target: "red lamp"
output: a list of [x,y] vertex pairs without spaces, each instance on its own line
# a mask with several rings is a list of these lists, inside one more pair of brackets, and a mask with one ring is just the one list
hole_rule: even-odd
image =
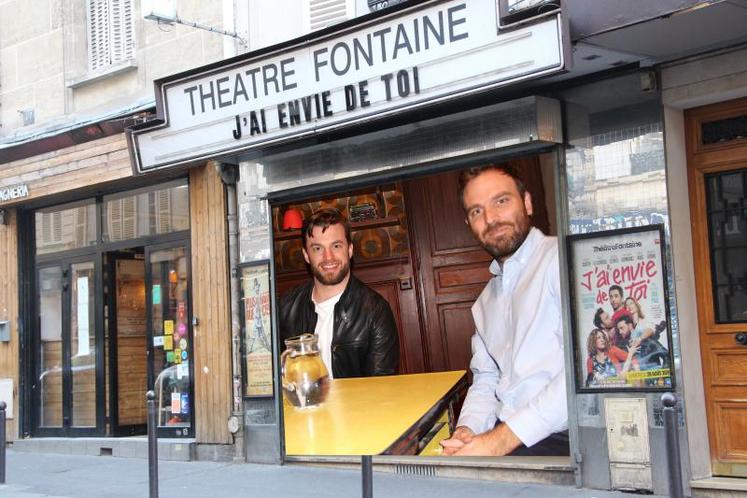
[[282,229],[285,230],[290,230],[301,229],[303,225],[303,217],[301,212],[298,209],[292,208],[286,210],[283,216]]

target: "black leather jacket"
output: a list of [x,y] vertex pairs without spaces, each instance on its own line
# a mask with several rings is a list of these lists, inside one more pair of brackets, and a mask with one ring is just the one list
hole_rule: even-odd
[[[396,324],[388,302],[382,297],[351,275],[347,286],[334,309],[333,337],[331,343],[332,372],[334,378],[357,377],[395,374],[399,359],[399,344]],[[281,301],[279,307],[280,336],[282,340],[305,333],[314,333],[316,327],[317,317],[312,299],[313,279],[287,293]]]

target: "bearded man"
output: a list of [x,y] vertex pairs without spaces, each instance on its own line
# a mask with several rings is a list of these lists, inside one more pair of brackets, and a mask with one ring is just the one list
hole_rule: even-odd
[[450,438],[441,442],[445,455],[568,455],[567,411],[557,238],[547,236],[531,225],[532,199],[522,180],[512,168],[491,165],[469,169],[460,176],[460,196],[466,212],[466,221],[479,243],[493,258],[490,270],[493,276],[471,309],[477,330],[472,339],[472,359],[470,365],[474,381],[469,389],[454,432]]
[[391,310],[386,300],[351,274],[350,263],[353,253],[350,226],[337,209],[326,208],[317,211],[305,221],[302,230],[303,254],[313,276],[312,280],[290,291],[282,300],[279,306],[280,338],[284,339],[313,331],[317,336],[322,359],[332,378],[358,377],[395,374],[399,359],[399,344],[396,324]]

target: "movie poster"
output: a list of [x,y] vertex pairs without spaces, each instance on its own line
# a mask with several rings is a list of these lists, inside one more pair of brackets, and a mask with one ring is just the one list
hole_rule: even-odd
[[245,396],[273,396],[273,371],[271,333],[271,307],[269,273],[269,267],[267,263],[242,268],[241,278],[244,319],[244,340],[246,377]]
[[673,386],[673,370],[665,267],[663,259],[664,232],[661,224],[646,227],[608,231],[568,237],[573,310],[572,314],[578,391],[609,390],[670,390]]

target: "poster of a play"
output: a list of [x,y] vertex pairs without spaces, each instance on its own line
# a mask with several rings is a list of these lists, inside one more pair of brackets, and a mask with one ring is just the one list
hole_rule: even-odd
[[271,310],[269,266],[266,262],[256,265],[241,268],[241,277],[244,320],[244,340],[246,377],[245,396],[273,396],[273,369],[271,335]]
[[572,291],[572,314],[577,390],[581,392],[626,390],[633,391],[671,390],[674,385],[666,269],[663,258],[665,238],[662,224],[645,227],[640,227],[568,236],[568,250],[570,265],[569,278]]

